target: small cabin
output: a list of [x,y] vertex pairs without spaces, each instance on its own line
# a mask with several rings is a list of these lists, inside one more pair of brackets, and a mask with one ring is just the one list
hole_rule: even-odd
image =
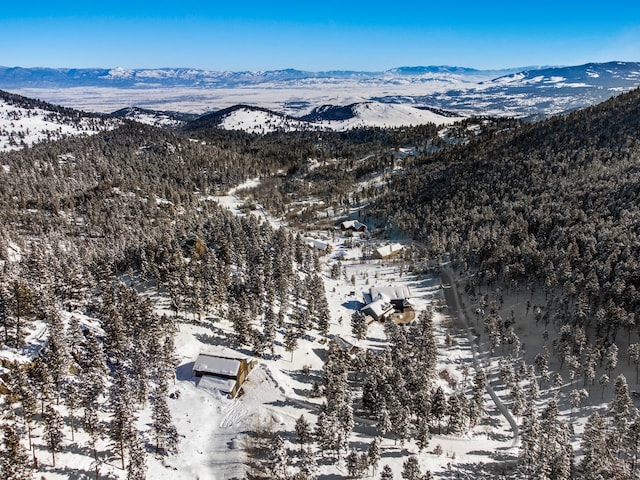
[[392,244],[388,245],[377,248],[373,253],[373,256],[378,259],[386,259],[391,258],[395,256],[401,252],[405,247],[401,244],[397,243]]
[[246,358],[237,358],[229,357],[208,353],[201,353],[197,358],[193,367],[193,376],[200,378],[199,385],[215,388],[221,392],[227,394],[232,398],[235,398],[250,372],[255,365],[255,361],[250,361]]
[[330,253],[334,247],[330,243],[309,237],[305,239],[305,243],[308,247],[319,251],[325,253]]

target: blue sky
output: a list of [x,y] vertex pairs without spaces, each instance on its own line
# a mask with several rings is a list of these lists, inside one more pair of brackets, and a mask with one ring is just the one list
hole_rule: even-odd
[[640,61],[640,1],[580,2],[514,0],[493,2],[443,1],[438,2],[391,0],[381,3],[370,1],[327,0],[319,2],[266,0],[229,2],[190,0],[177,0],[173,2],[137,0],[121,1],[33,1],[21,3],[3,5],[0,14],[0,65],[13,66],[150,68],[155,67],[188,67],[215,70],[260,70],[294,68],[314,71],[335,69],[382,70],[399,66],[430,65],[457,65],[483,69],[539,65],[571,65],[595,61],[623,60]]

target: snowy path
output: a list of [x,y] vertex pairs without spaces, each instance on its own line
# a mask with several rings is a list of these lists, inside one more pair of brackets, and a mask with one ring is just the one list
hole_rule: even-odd
[[[448,307],[454,315],[454,317],[458,323],[467,333],[468,339],[472,349],[474,367],[477,372],[480,368],[475,338],[469,325],[467,309],[460,306],[460,296],[457,289],[457,280],[449,268],[443,268],[441,274],[444,281],[450,285],[450,288],[445,288],[444,292]],[[488,382],[486,388],[496,407],[508,422],[513,433],[513,439],[512,446],[517,446],[519,443],[519,428],[517,423],[510,412],[495,392]]]

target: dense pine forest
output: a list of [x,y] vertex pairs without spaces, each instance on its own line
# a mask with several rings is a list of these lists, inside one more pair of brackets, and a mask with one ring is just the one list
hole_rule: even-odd
[[[485,414],[486,371],[479,367],[459,385],[438,373],[431,311],[423,311],[409,328],[386,324],[387,344],[381,351],[348,356],[327,335],[330,320],[318,254],[305,246],[301,231],[333,226],[337,220],[356,215],[379,238],[395,236],[413,241],[416,260],[450,269],[474,318],[477,334],[490,337],[495,357],[501,357],[500,380],[511,393],[508,407],[520,422],[520,459],[509,475],[520,478],[555,479],[638,478],[637,458],[640,441],[640,419],[627,378],[615,374],[617,362],[640,365],[640,344],[636,315],[640,305],[638,264],[640,224],[640,89],[593,107],[533,124],[507,119],[476,118],[438,130],[435,126],[258,135],[204,128],[167,129],[126,122],[112,130],[40,144],[0,156],[0,344],[7,352],[23,352],[29,326],[39,322],[47,326],[47,339],[29,363],[2,362],[8,393],[3,403],[4,441],[2,471],[7,479],[28,479],[38,460],[30,447],[34,428],[45,438],[55,466],[64,421],[90,437],[96,479],[105,456],[96,445],[107,438],[129,479],[146,479],[145,454],[169,455],[179,447],[167,404],[175,368],[174,337],[181,318],[195,323],[212,314],[232,322],[234,333],[228,343],[256,357],[273,356],[278,332],[293,358],[297,340],[315,332],[326,346],[325,366],[313,394],[325,399],[315,427],[301,417],[295,428],[301,465],[344,460],[350,478],[361,478],[371,469],[379,478],[391,479],[388,469],[378,472],[380,439],[412,440],[425,449],[432,435],[462,435],[477,426]],[[280,438],[255,434],[248,478],[287,478],[288,455]],[[610,382],[614,388],[606,412],[590,414],[581,437],[558,414],[559,403],[571,402],[571,411]],[[238,192],[247,213],[259,207],[292,227],[276,228],[259,215],[237,216],[215,202],[215,196],[256,177],[260,184]],[[355,415],[374,423],[378,437],[361,452],[349,445]],[[517,327],[538,326],[545,347],[523,356]],[[166,293],[173,316],[157,315],[150,301],[136,290],[140,285]],[[78,309],[94,318],[93,325],[63,324],[59,313]],[[137,412],[150,403],[154,418],[144,436],[135,426]],[[403,479],[432,478],[430,472],[421,473],[410,456]],[[505,310],[505,297],[526,299],[526,313]],[[355,337],[367,335],[360,317],[351,318]],[[313,469],[300,469],[295,478],[315,478]],[[444,391],[439,381],[450,381],[452,393]],[[314,443],[321,458],[305,445]]]
[[476,281],[499,282],[503,285],[538,283],[548,292],[557,292],[562,306],[554,321],[587,329],[594,342],[613,344],[622,330],[631,336],[635,327],[635,315],[640,306],[638,269],[639,193],[638,165],[640,161],[640,91],[636,90],[594,107],[533,125],[522,125],[512,131],[485,136],[467,145],[430,157],[405,175],[395,177],[371,211],[377,215],[391,217],[400,229],[409,231],[427,243],[435,256],[448,251],[463,268],[478,274],[468,287],[473,291]]

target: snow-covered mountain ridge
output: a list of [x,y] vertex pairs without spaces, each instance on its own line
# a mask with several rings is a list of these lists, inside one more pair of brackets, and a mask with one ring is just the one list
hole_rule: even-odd
[[137,107],[126,107],[110,114],[111,117],[132,120],[137,122],[156,126],[177,127],[198,118],[198,115],[175,112],[168,112],[145,109]]
[[[341,131],[359,127],[396,127],[432,123],[443,125],[473,115],[509,116],[536,119],[593,105],[621,92],[640,86],[640,64],[625,61],[575,66],[483,71],[460,67],[436,66],[401,67],[381,72],[332,71],[326,72],[308,72],[292,69],[262,72],[214,72],[190,69],[90,69],[0,68],[0,88],[16,87],[21,94],[81,110],[108,113],[118,121],[126,119],[158,126],[195,128],[210,127],[259,133],[280,131],[321,130]],[[15,105],[17,95],[5,94],[1,97],[0,150],[14,149],[46,139],[55,139],[68,134],[87,133],[113,126],[98,117],[35,101],[31,106]]]
[[459,115],[491,115],[539,118],[599,103],[616,94],[640,86],[640,62],[610,62],[561,67],[534,67],[499,70],[477,70],[463,67],[435,66],[399,67],[380,72],[337,71],[309,72],[293,69],[257,72],[220,72],[183,68],[143,69],[63,69],[0,67],[0,87],[30,97],[43,98],[50,102],[84,110],[108,113],[131,105],[145,109],[203,114],[241,104],[255,105],[298,118],[309,114],[322,105],[340,106],[372,101],[393,104],[405,104],[420,108],[425,107],[454,112]]
[[345,131],[353,128],[368,127],[386,127],[390,128],[431,123],[438,125],[450,124],[462,118],[404,105],[395,105],[376,102],[363,102],[342,107],[325,107],[317,110],[313,115],[297,118],[263,108],[244,105],[238,105],[202,116],[185,126],[189,129],[197,129],[213,127],[229,130],[241,130],[253,133],[268,133],[278,131],[285,132],[307,130],[320,130]]
[[238,105],[201,116],[176,112],[127,107],[114,112],[107,116],[87,113],[0,91],[0,152],[20,149],[47,140],[57,140],[69,135],[90,135],[114,128],[124,120],[128,120],[160,127],[177,128],[184,127],[191,130],[203,128],[216,128],[228,130],[241,130],[251,133],[263,134],[273,132],[344,130],[361,127],[394,127],[433,123],[439,125],[452,123],[461,118],[404,105],[396,105],[373,102],[366,102],[340,107],[341,115],[338,119],[332,112],[336,107],[320,108],[312,118],[295,118],[282,113],[259,107],[244,105]]
[[395,95],[374,97],[375,100],[391,103],[407,103],[430,106],[469,115],[479,114],[499,116],[507,116],[541,118],[582,108],[602,102],[616,94],[631,90],[640,86],[640,62],[609,62],[607,63],[592,63],[576,66],[529,69],[497,77],[487,81],[482,81],[470,89],[454,89],[444,92],[435,92],[417,96],[403,97]]
[[56,140],[71,135],[93,134],[114,128],[120,121],[102,116],[81,112],[10,94],[0,91],[0,152],[20,149],[45,140]]

